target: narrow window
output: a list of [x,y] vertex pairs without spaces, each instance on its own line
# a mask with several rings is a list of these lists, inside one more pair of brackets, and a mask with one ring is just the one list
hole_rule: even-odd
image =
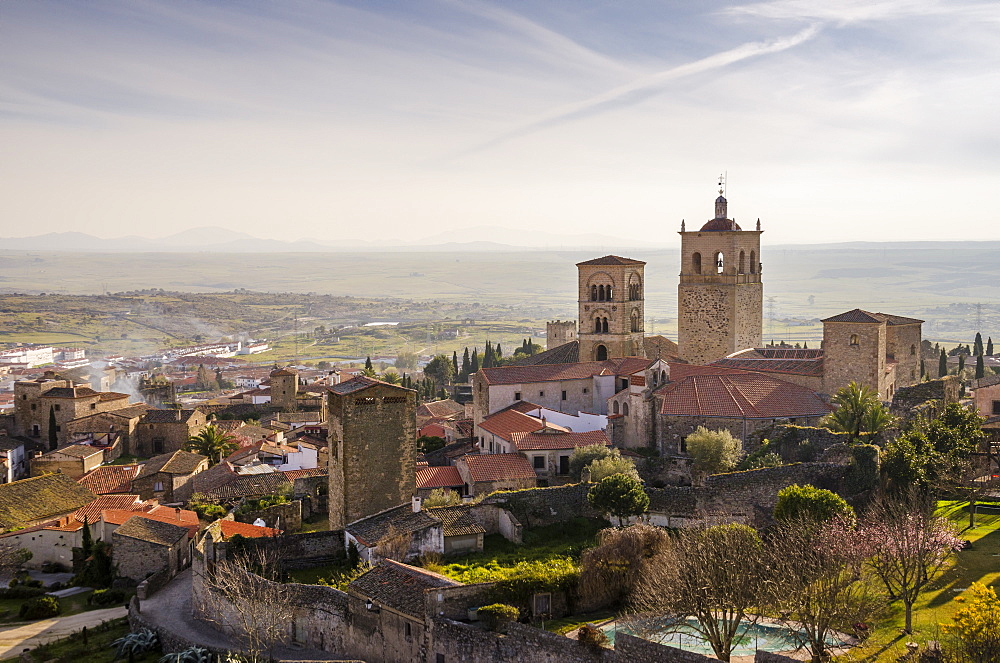
[[608,285],[606,289],[606,296],[609,301],[613,299],[613,291],[612,286]]
[[852,334],[850,335],[849,344],[852,346],[858,346],[859,344],[859,336],[856,334]]
[[916,349],[915,345],[911,345],[910,352],[911,355],[915,355],[916,353]]
[[702,260],[701,255],[698,251],[692,254],[692,268],[695,274],[702,274]]
[[739,266],[738,273],[742,274],[746,273],[745,252],[741,249],[739,256]]
[[596,349],[596,357],[595,357],[597,361],[603,361],[608,359],[608,351],[606,346],[602,345],[598,345]]
[[629,407],[627,402],[623,403],[622,404],[622,412],[623,416],[628,416],[629,414]]
[[567,393],[564,389],[561,393],[561,400],[565,401],[566,399],[567,401]]
[[599,301],[604,301],[605,299],[605,287],[601,284],[598,289]]
[[516,401],[520,401],[521,399],[521,392],[516,392],[515,391],[514,398]]
[[405,622],[405,627],[404,631],[406,637],[410,637],[412,633],[411,630],[411,625],[409,622]]
[[595,333],[601,333],[602,328],[601,319],[602,318],[598,317],[596,318],[595,319]]
[[756,256],[755,251],[752,250],[750,253],[750,273],[752,274],[757,273],[758,266],[756,260]]
[[665,384],[667,381],[667,375],[666,371],[661,371],[661,382]]
[[609,331],[609,322],[607,317],[603,318],[602,331],[604,333],[608,333]]
[[1000,415],[1000,401],[996,400],[995,400],[993,401],[992,402],[992,414],[995,415]]
[[619,404],[616,400],[613,404],[613,414],[618,415],[616,414],[620,414],[620,408]]
[[539,397],[544,397],[544,391],[539,391]]
[[591,287],[591,301],[597,301],[598,297],[598,289],[596,285],[595,285]]
[[718,274],[724,274],[724,254],[720,251],[715,254],[715,263],[717,270]]

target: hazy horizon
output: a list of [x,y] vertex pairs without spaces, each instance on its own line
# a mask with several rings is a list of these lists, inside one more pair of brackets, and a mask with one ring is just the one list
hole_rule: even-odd
[[1000,91],[998,71],[1000,7],[994,3],[905,0],[829,3],[788,0],[740,3],[565,2],[498,4],[468,0],[378,4],[313,0],[264,3],[14,1],[0,5],[0,136],[7,156],[0,165],[0,238],[76,230],[104,237],[156,235],[214,225],[263,238],[410,242],[444,233],[459,241],[505,241],[503,237],[464,237],[469,227],[500,226],[516,233],[595,234],[668,245],[683,218],[691,229],[711,217],[718,173],[726,171],[731,216],[746,227],[760,217],[770,243],[952,239],[960,225],[963,240],[997,238],[990,196],[1000,171],[994,110]]

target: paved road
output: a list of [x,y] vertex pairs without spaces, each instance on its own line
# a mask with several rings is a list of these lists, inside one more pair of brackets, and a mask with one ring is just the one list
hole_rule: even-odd
[[[229,636],[217,630],[209,624],[197,619],[193,615],[191,592],[192,580],[192,570],[188,568],[176,577],[165,587],[148,599],[141,602],[140,609],[143,617],[158,627],[163,628],[195,644],[233,650],[238,648]],[[279,660],[306,660],[315,661],[344,659],[331,653],[298,647],[283,646],[275,648],[274,655]]]
[[126,616],[126,609],[122,607],[115,607],[38,621],[16,626],[0,629],[0,659],[18,656],[23,650],[63,638],[79,631],[85,626],[90,628],[112,619]]

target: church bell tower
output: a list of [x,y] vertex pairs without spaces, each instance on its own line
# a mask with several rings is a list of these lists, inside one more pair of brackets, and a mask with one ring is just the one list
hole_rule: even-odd
[[578,323],[579,361],[591,361],[630,356],[645,356],[644,343],[644,270],[645,262],[613,255],[577,263],[579,295],[578,299],[579,313]]
[[760,222],[758,218],[756,230],[744,230],[729,216],[721,177],[719,195],[715,202],[715,216],[696,231],[686,231],[683,220],[681,228],[681,269],[678,290],[678,341],[680,357],[693,364],[705,364],[746,348],[759,347],[762,343],[762,289],[760,251]]

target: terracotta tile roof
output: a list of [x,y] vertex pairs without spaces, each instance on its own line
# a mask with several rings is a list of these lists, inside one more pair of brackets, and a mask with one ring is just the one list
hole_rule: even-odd
[[535,478],[536,474],[526,457],[518,453],[505,453],[503,454],[472,454],[462,457],[461,460],[466,463],[471,477],[474,482],[492,482],[512,479]]
[[884,318],[889,326],[916,324],[921,324],[926,321],[918,319],[895,315],[891,314],[877,313],[875,314]]
[[445,420],[458,416],[464,415],[465,407],[451,399],[442,400],[424,403],[418,409],[418,415],[439,418]]
[[818,377],[823,377],[824,361],[821,357],[813,359],[789,359],[785,360],[775,359],[731,358],[725,358],[712,362],[712,366],[737,369],[754,372],[769,373],[789,374]]
[[651,363],[645,357],[628,357],[599,361],[558,364],[517,365],[480,369],[488,384],[495,385],[584,379],[597,375],[626,375],[643,370]]
[[208,457],[182,450],[156,456],[147,461],[136,479],[144,478],[161,472],[174,475],[185,475],[194,472]]
[[[683,363],[668,362],[670,383],[679,381],[691,375],[723,375],[730,374],[745,373],[745,371],[721,366],[716,363],[705,365],[698,365]],[[669,384],[661,387],[659,391],[661,391]]]
[[579,361],[579,340],[574,340],[548,350],[516,360],[512,365],[520,366],[571,363],[575,363]]
[[578,263],[577,266],[602,266],[625,265],[646,265],[644,261],[626,258],[614,255],[609,255],[602,257]]
[[90,457],[94,455],[103,453],[103,450],[88,445],[74,444],[44,454],[43,457],[47,457],[56,454],[60,454],[82,459]]
[[0,485],[0,530],[8,530],[22,527],[27,523],[72,512],[88,504],[97,498],[95,494],[66,475],[59,473],[53,473]]
[[67,398],[71,399],[78,398],[84,398],[96,396],[100,394],[89,387],[79,386],[74,387],[56,387],[44,392],[43,397],[48,398]]
[[99,396],[101,401],[107,401],[124,399],[128,399],[130,397],[126,394],[115,392],[99,392]]
[[796,359],[815,359],[823,357],[823,349],[795,348],[779,348],[765,347],[745,350],[728,356],[731,358],[740,358],[745,355],[749,358],[755,358],[779,360]]
[[425,509],[414,513],[411,504],[407,503],[358,520],[349,524],[344,529],[366,546],[373,547],[388,533],[391,527],[399,534],[411,534],[438,525],[440,521],[429,515]]
[[282,471],[281,473],[290,481],[293,481],[298,478],[307,477],[325,476],[328,475],[328,470],[324,467],[317,467],[315,468]]
[[275,537],[281,534],[281,530],[268,527],[256,526],[256,525],[229,520],[219,520],[220,526],[220,531],[224,540],[229,540],[232,536],[239,535],[246,538]]
[[873,313],[859,309],[854,309],[844,313],[821,320],[822,323],[833,322],[840,322],[861,323],[878,324],[885,323],[891,326],[915,324],[920,324],[925,321],[896,315],[880,313]]
[[485,533],[485,528],[475,520],[470,505],[456,505],[443,507],[432,507],[427,509],[428,513],[442,522],[444,536],[460,536]]
[[351,379],[336,385],[327,387],[327,390],[336,394],[341,395],[350,394],[377,385],[391,387],[403,392],[411,391],[398,385],[394,385],[372,378],[363,375],[359,375]]
[[[200,523],[197,513],[193,511],[162,506],[157,505],[151,509],[145,509],[140,504],[140,508],[130,509],[104,509],[98,513],[98,517],[108,524],[121,525],[125,523],[135,515],[141,515],[145,518],[184,527],[189,531],[189,537],[193,538],[200,527]],[[95,522],[95,518],[91,518],[89,522]]]
[[541,419],[528,415],[513,409],[505,409],[491,415],[486,418],[479,424],[479,428],[503,439],[510,441],[514,433],[531,433],[544,428]]
[[96,468],[79,479],[79,483],[98,495],[117,493],[126,493],[132,490],[132,482],[138,474],[142,465],[110,465]]
[[79,522],[86,520],[90,523],[94,523],[99,520],[103,511],[108,510],[123,510],[131,512],[136,512],[145,509],[140,496],[132,494],[118,494],[114,495],[100,495],[93,501],[75,512],[72,516]]
[[164,546],[172,546],[189,536],[189,528],[148,518],[141,515],[135,515],[113,533],[112,537],[126,537]]
[[186,422],[195,414],[196,410],[192,409],[175,410],[173,409],[150,409],[142,417],[142,423],[169,423]]
[[519,451],[536,450],[552,450],[569,449],[596,444],[611,445],[603,429],[589,432],[547,433],[537,433],[529,434],[514,443]]
[[232,464],[224,460],[204,471],[194,475],[192,480],[194,493],[208,493],[222,486],[236,478],[237,475]]
[[425,616],[425,592],[438,587],[453,587],[461,584],[444,576],[421,569],[389,560],[384,560],[348,585],[348,591],[369,599],[377,604],[385,606],[421,621]]
[[271,377],[293,377],[298,376],[298,372],[288,367],[283,368],[271,371],[269,375]]
[[435,466],[433,467],[424,467],[417,470],[416,475],[416,489],[428,489],[463,486],[464,482],[457,468],[453,466]]
[[756,373],[745,373],[741,372],[721,375],[690,375],[682,380],[669,383],[659,392],[663,399],[660,409],[662,415],[764,419],[826,415],[832,408],[822,401],[816,393],[804,387]]
[[231,500],[246,497],[258,497],[264,495],[276,494],[283,486],[291,483],[284,472],[275,471],[261,474],[243,475],[237,475],[231,480],[206,492],[209,497],[225,500]]

